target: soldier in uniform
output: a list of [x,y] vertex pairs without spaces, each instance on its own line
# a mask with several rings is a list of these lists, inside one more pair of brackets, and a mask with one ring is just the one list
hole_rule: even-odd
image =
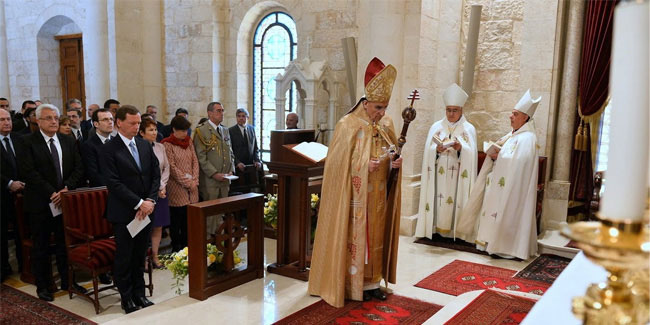
[[[199,175],[199,190],[203,200],[211,200],[228,196],[229,188],[229,181],[226,176],[232,175],[234,168],[234,155],[232,151],[229,133],[228,129],[220,124],[223,121],[224,109],[221,103],[217,102],[210,102],[207,107],[208,121],[197,126],[193,141],[200,168]],[[217,230],[217,216],[212,216],[207,218],[206,223],[207,234],[211,235]]]

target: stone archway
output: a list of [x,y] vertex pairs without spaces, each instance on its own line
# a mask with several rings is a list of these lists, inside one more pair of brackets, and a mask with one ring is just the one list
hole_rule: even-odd
[[69,17],[62,15],[56,15],[48,20],[42,25],[37,34],[37,48],[38,66],[39,88],[40,99],[44,102],[53,104],[63,109],[60,74],[60,62],[59,43],[54,37],[59,35],[78,34],[82,33],[81,28]]

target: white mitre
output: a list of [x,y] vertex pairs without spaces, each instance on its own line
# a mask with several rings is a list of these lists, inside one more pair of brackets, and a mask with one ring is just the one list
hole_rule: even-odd
[[443,95],[443,99],[446,107],[449,106],[454,106],[463,107],[465,103],[469,96],[462,88],[455,83],[453,83],[446,89]]
[[515,106],[514,109],[524,113],[528,115],[531,119],[535,112],[538,105],[542,98],[541,96],[536,99],[532,99],[530,92],[530,89],[528,89]]

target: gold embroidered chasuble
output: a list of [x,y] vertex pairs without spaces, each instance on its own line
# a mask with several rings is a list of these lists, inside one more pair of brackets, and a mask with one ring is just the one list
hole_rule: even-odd
[[[353,112],[343,117],[337,124],[329,150],[325,166],[321,200],[311,265],[308,292],[320,296],[329,304],[336,307],[342,307],[346,298],[359,301],[363,300],[363,285],[370,283],[377,283],[382,279],[395,284],[399,230],[401,179],[401,171],[392,196],[386,198],[386,183],[390,170],[390,162],[383,149],[397,142],[392,120],[386,115],[375,125],[370,121],[360,102]],[[380,168],[372,173],[368,173],[368,163],[371,157],[381,159]]]

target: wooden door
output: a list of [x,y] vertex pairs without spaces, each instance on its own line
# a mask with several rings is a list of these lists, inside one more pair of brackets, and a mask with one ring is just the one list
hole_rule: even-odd
[[61,83],[63,110],[65,114],[65,103],[70,99],[74,98],[79,99],[82,103],[82,116],[85,116],[85,89],[83,63],[83,57],[82,34],[67,35],[55,36],[55,40],[59,40],[60,46],[60,63]]

